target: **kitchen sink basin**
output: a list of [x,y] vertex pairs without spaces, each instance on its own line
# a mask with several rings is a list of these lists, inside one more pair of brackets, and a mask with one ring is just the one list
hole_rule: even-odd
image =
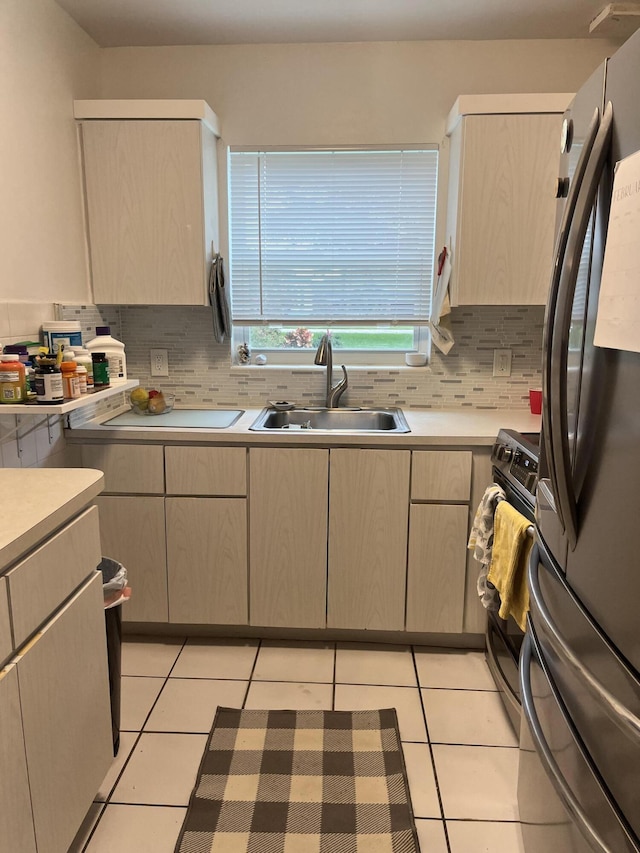
[[249,430],[260,431],[282,430],[286,429],[303,430],[402,433],[411,432],[400,408],[375,409],[361,408],[328,409],[324,408],[298,408],[287,411],[279,411],[269,408],[265,408],[251,426]]

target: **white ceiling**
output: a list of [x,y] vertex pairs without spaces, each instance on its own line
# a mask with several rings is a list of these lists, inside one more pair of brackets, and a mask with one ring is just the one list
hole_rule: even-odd
[[56,0],[101,47],[212,44],[445,40],[584,38],[589,37],[589,23],[606,4],[603,0]]

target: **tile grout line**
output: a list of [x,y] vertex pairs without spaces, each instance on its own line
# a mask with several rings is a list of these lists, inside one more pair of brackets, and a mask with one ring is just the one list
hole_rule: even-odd
[[[152,711],[169,679],[170,674],[187,643],[187,638],[185,637],[173,663],[170,668],[156,697],[152,705],[139,730],[130,751],[107,796],[102,805],[102,810],[89,835],[85,844],[82,849],[83,853],[87,850],[95,833],[105,814],[107,807],[112,801],[112,796],[130,761],[140,740],[145,725]],[[121,674],[121,678],[126,677]],[[122,647],[123,641],[120,642]]]
[[332,694],[332,700],[331,709],[335,710],[336,689],[337,661],[337,655],[338,645],[336,641],[333,644],[334,647],[333,652],[333,671]]
[[427,739],[427,743],[429,750],[434,778],[435,785],[441,816],[443,830],[447,851],[451,853],[451,848],[444,811],[443,803],[440,788],[433,750],[431,742],[419,676],[415,653],[415,648],[412,644],[410,648],[418,690],[419,699],[424,721]]
[[263,641],[261,637],[258,641],[258,644],[253,664],[250,672],[246,690],[244,698],[240,709],[246,709],[246,703],[253,680],[253,676],[256,668],[260,652],[262,648]]

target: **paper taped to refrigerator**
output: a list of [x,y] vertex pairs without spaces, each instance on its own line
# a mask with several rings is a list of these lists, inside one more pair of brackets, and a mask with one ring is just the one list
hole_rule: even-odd
[[594,342],[596,346],[636,352],[640,351],[640,151],[619,162],[616,166],[598,306]]

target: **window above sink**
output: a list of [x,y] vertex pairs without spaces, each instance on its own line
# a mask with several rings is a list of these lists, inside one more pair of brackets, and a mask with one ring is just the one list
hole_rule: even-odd
[[347,364],[403,364],[406,351],[428,351],[429,338],[426,323],[429,318],[434,265],[438,151],[436,146],[377,147],[364,148],[304,149],[231,149],[229,154],[230,216],[230,252],[229,265],[234,353],[245,341],[253,355],[264,354],[270,364],[310,364],[320,336],[331,329],[334,349],[343,352]]

